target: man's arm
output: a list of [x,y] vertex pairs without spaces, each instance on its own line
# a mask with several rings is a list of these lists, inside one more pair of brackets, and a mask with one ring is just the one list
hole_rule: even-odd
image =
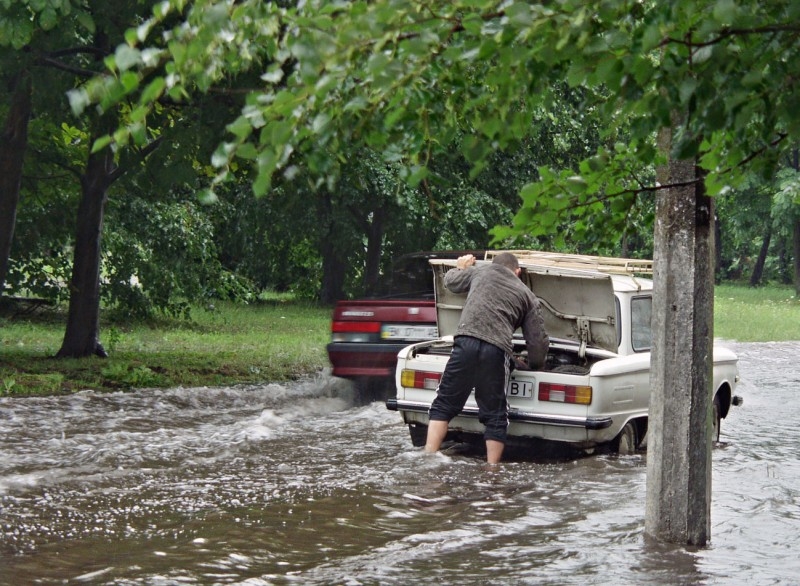
[[469,289],[473,271],[471,269],[475,264],[476,259],[473,255],[469,254],[457,258],[456,269],[452,269],[447,272],[444,277],[444,285],[451,291],[455,293],[462,293]]
[[547,355],[549,347],[549,337],[545,330],[543,317],[540,305],[538,299],[526,315],[522,326],[523,334],[526,340],[527,356],[528,366],[534,370],[539,369],[545,365]]

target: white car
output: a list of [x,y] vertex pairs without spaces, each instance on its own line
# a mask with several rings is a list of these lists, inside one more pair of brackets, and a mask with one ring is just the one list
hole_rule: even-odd
[[[622,453],[631,453],[640,447],[646,437],[650,384],[650,360],[652,280],[639,275],[652,275],[652,261],[512,250],[518,256],[522,270],[520,278],[539,297],[550,342],[546,365],[537,371],[519,369],[512,372],[506,391],[509,405],[509,443],[529,439],[565,442],[578,449],[589,450],[603,446]],[[398,411],[409,428],[413,445],[423,446],[427,432],[428,412],[452,348],[453,336],[467,295],[453,293],[442,285],[445,272],[456,265],[454,260],[433,260],[439,339],[409,345],[399,352],[396,374],[396,396],[386,401],[387,409]],[[738,380],[737,357],[731,350],[714,345],[713,394],[715,433],[718,440],[721,419],[727,416],[731,406],[743,402],[734,393]],[[479,439],[483,432],[473,394],[460,415],[450,422],[449,439]],[[514,341],[514,353],[524,364],[525,342],[518,331]],[[480,263],[486,263],[497,251],[490,251]]]

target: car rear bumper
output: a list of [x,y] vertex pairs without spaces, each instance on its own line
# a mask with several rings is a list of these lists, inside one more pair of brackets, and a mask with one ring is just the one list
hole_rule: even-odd
[[330,362],[332,366],[332,375],[345,378],[378,377],[394,377],[398,352],[411,342],[393,343],[330,342],[326,347]]
[[[611,427],[613,421],[611,417],[571,417],[537,414],[517,409],[509,409],[509,421],[534,424],[539,425],[586,429],[587,430],[602,430]],[[386,408],[392,411],[407,411],[428,414],[429,404],[423,403],[408,401],[402,401],[395,398],[391,398],[386,401]],[[468,406],[464,408],[459,416],[478,419],[478,408]]]

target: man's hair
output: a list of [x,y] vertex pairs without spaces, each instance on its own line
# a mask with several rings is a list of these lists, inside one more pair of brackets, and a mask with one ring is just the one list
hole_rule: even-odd
[[515,255],[511,253],[507,252],[502,252],[493,258],[493,264],[498,264],[507,268],[514,271],[519,268],[519,264],[517,259]]

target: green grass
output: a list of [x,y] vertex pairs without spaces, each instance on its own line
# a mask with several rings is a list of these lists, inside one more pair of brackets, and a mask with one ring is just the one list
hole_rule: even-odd
[[[329,365],[325,348],[329,338],[331,309],[275,297],[247,306],[220,303],[214,310],[194,309],[192,322],[165,320],[147,323],[113,320],[105,316],[101,323],[101,339],[109,353],[108,359],[57,360],[52,358],[61,346],[64,332],[65,316],[63,311],[46,310],[22,317],[0,316],[0,395],[50,394],[90,389],[101,391],[126,390],[139,387],[196,387],[285,381],[316,372]],[[745,342],[800,340],[800,304],[792,288],[772,286],[754,289],[745,286],[727,285],[717,286],[715,297],[715,338]]]
[[215,310],[194,309],[191,323],[166,320],[150,323],[111,321],[104,319],[101,323],[101,340],[109,354],[107,359],[96,358],[56,360],[52,358],[60,347],[64,332],[65,316],[60,312],[41,312],[26,318],[0,316],[0,394],[47,394],[91,389],[103,391],[124,390],[137,387],[211,386],[288,380],[319,371],[328,365],[325,347],[329,337],[331,309],[311,304],[276,300],[246,306],[217,303]]
[[717,286],[715,290],[715,312],[714,333],[716,338],[746,342],[756,342],[800,340],[800,301],[795,294],[794,287],[772,285],[755,288],[744,286],[726,284]]

